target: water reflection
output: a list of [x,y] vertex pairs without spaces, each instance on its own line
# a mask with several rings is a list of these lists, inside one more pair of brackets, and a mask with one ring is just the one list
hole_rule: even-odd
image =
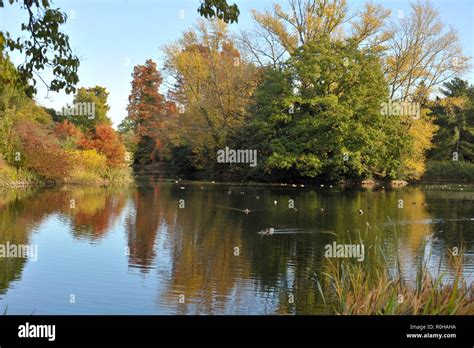
[[[465,250],[465,272],[467,276],[473,273],[474,227],[473,211],[474,189],[467,187],[462,190],[415,187],[392,191],[306,189],[281,187],[231,187],[223,185],[197,185],[156,182],[153,178],[147,178],[136,187],[122,188],[59,188],[51,190],[26,190],[6,191],[0,194],[0,243],[38,243],[40,256],[37,262],[19,258],[11,259],[0,258],[0,309],[7,305],[15,314],[44,313],[68,313],[231,314],[305,314],[324,313],[312,278],[313,272],[325,270],[327,263],[324,253],[324,246],[333,242],[344,243],[361,240],[368,247],[365,260],[374,272],[380,267],[380,258],[374,254],[377,245],[383,246],[393,272],[400,267],[406,281],[413,280],[421,257],[431,256],[428,263],[433,275],[453,270],[446,253],[448,248],[459,247],[463,243]],[[84,301],[73,307],[59,295],[69,287],[80,287],[78,291]],[[281,232],[266,236],[257,233],[270,227]],[[23,291],[27,287],[32,290],[32,298],[26,301]],[[35,290],[44,295],[35,297]]]

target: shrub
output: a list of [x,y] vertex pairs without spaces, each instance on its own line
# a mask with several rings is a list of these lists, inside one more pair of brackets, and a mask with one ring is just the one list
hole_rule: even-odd
[[14,128],[20,140],[21,145],[17,150],[19,154],[18,166],[33,171],[45,179],[59,180],[61,181],[70,174],[72,167],[72,162],[68,153],[61,149],[58,140],[51,134],[46,126],[34,121],[24,119],[20,119],[15,124]]
[[129,167],[108,167],[103,176],[103,178],[104,178],[115,184],[127,184],[133,182],[132,171],[133,170]]
[[31,172],[20,169],[16,170],[16,169],[8,165],[3,159],[0,154],[0,185],[9,184],[13,182],[21,182],[26,183],[39,181],[39,178]]
[[62,122],[55,124],[54,132],[55,136],[59,139],[61,143],[63,148],[68,149],[73,149],[77,148],[77,144],[80,139],[82,139],[83,135],[81,131],[74,124],[69,122],[67,119]]
[[76,170],[79,169],[84,171],[93,173],[101,175],[106,171],[107,167],[107,160],[104,154],[98,154],[96,150],[92,149],[93,150],[78,150],[70,152],[74,160]]
[[94,149],[106,156],[108,166],[119,167],[125,165],[125,148],[120,139],[117,133],[110,125],[103,123],[96,125],[95,131],[87,134],[80,140],[80,146],[84,149]]

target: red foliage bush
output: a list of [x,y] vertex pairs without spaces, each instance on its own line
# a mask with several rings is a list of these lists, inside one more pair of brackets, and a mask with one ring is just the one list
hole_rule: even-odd
[[117,132],[109,125],[104,123],[101,123],[96,126],[95,131],[89,133],[82,137],[78,144],[84,149],[94,149],[106,156],[108,165],[115,167],[123,166],[125,163],[125,148]]
[[83,135],[80,129],[79,129],[72,123],[67,120],[62,121],[64,122],[57,123],[55,124],[54,133],[58,139],[63,140],[65,140],[70,137],[74,137],[76,139],[81,139]]
[[18,149],[20,156],[19,166],[24,167],[47,179],[62,180],[69,175],[72,168],[72,161],[68,154],[61,148],[58,140],[46,126],[32,120],[22,119],[17,121],[14,127],[17,134],[20,140],[21,145],[21,149]]

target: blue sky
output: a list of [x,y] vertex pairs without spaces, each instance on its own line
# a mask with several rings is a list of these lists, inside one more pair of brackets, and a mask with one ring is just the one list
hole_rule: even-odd
[[[81,59],[81,65],[79,69],[80,86],[86,87],[98,85],[105,86],[110,93],[109,100],[110,109],[109,114],[116,127],[126,115],[126,107],[130,90],[131,75],[134,65],[143,63],[150,58],[156,61],[161,69],[163,58],[161,48],[166,44],[179,38],[182,32],[193,25],[199,17],[197,10],[200,0],[56,0],[53,5],[60,8],[69,15],[69,19],[63,30],[69,35],[72,47]],[[474,57],[474,0],[432,0],[433,5],[439,10],[441,17],[446,24],[457,30],[466,55]],[[287,0],[229,0],[239,6],[241,13],[238,24],[231,25],[231,30],[251,29],[253,25],[250,15],[250,9],[254,8],[259,10],[270,9],[273,3],[278,3],[285,7]],[[17,4],[0,10],[0,30],[8,29],[14,35],[19,34],[20,24],[25,21],[26,15]],[[72,96],[68,96],[63,93],[46,93],[46,88],[40,88],[36,98],[40,104],[58,109],[72,101]],[[381,3],[386,7],[392,9],[392,15],[395,19],[399,11],[409,12],[409,0],[374,0],[373,3]],[[349,7],[352,12],[363,6],[366,0],[348,0]],[[11,59],[17,64],[22,61],[21,56],[14,54]],[[474,84],[474,75],[471,71],[466,77]]]

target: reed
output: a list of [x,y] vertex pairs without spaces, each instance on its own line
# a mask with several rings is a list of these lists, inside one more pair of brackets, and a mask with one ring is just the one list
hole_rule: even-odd
[[454,255],[449,251],[449,261],[452,266],[451,277],[447,280],[447,274],[438,272],[434,278],[428,270],[427,264],[431,255],[425,256],[423,252],[426,248],[424,243],[414,283],[402,282],[399,254],[397,256],[396,275],[389,264],[381,247],[377,248],[380,264],[374,269],[369,269],[369,263],[354,263],[338,260],[334,261],[328,260],[326,271],[321,273],[319,277],[315,274],[314,280],[317,286],[317,290],[322,298],[327,314],[356,315],[474,315],[474,298],[472,288],[463,275],[463,263],[464,247],[460,250],[458,255]]

